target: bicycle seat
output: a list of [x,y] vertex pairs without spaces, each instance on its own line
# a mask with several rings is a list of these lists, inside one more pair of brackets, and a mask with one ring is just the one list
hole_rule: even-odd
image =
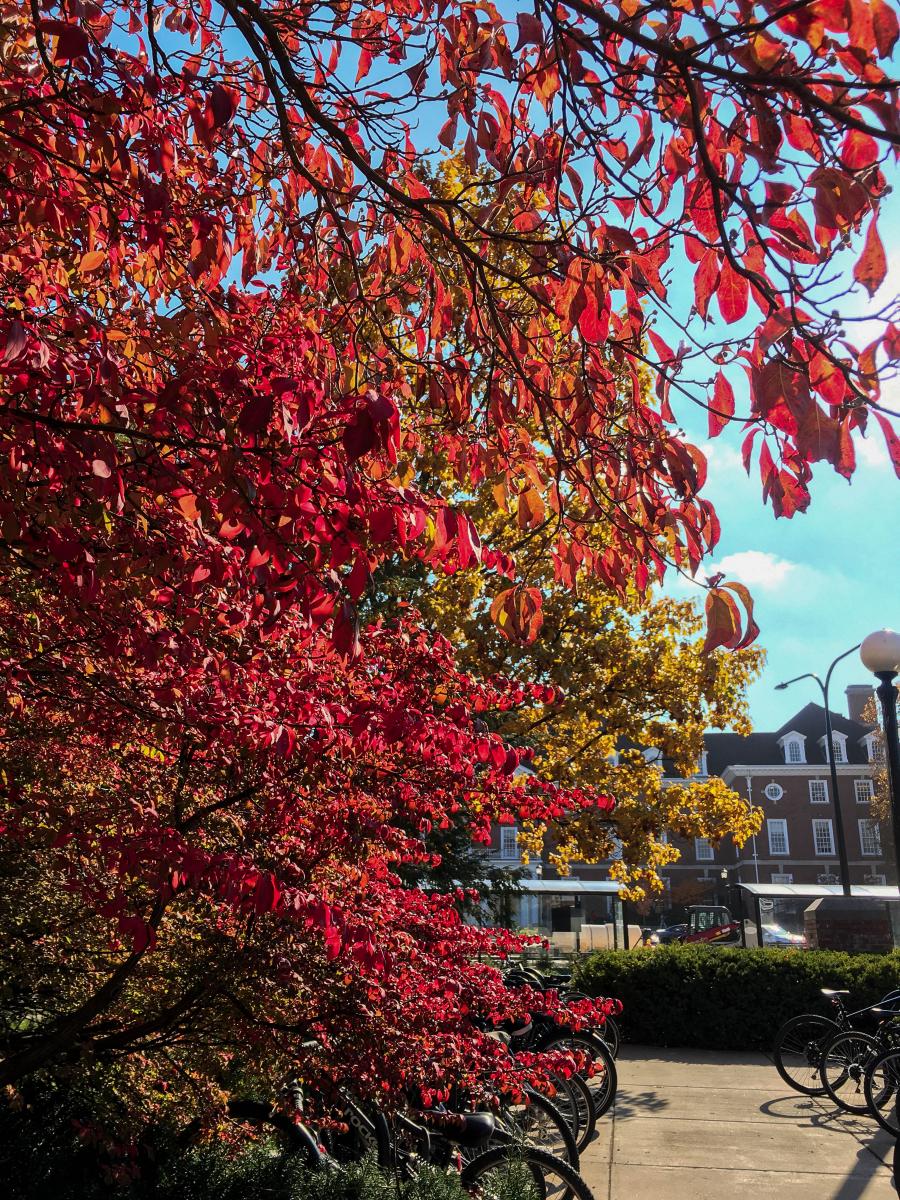
[[473,1148],[487,1144],[495,1132],[496,1124],[494,1114],[487,1112],[480,1112],[465,1114],[446,1112],[425,1111],[417,1114],[417,1119],[427,1128],[442,1135],[458,1146]]
[[834,989],[822,988],[820,990],[822,995],[831,998],[849,995],[850,991],[847,989]]

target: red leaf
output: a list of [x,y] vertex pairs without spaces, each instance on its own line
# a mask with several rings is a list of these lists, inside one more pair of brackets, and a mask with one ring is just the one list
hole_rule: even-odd
[[840,154],[841,160],[848,169],[855,170],[864,169],[878,160],[878,147],[874,138],[868,134],[858,130],[851,130],[845,135]]
[[255,885],[253,893],[253,906],[255,911],[260,914],[273,911],[277,906],[281,893],[272,874],[267,872],[260,875]]
[[351,461],[355,461],[370,451],[377,444],[377,434],[374,422],[368,408],[360,408],[345,427],[342,437],[342,441],[347,454]]
[[749,283],[747,278],[734,269],[729,260],[724,260],[716,287],[716,295],[720,312],[726,322],[731,323],[741,320],[747,313],[749,294]]
[[210,97],[210,104],[215,127],[222,128],[230,123],[237,111],[240,101],[240,93],[235,89],[216,84],[212,89]]
[[706,318],[708,310],[709,300],[716,288],[719,277],[719,257],[716,251],[710,247],[704,254],[695,273],[694,280],[695,306],[701,317]]
[[370,71],[373,60],[373,55],[369,50],[364,48],[360,51],[356,82],[359,83]]
[[735,404],[733,389],[723,372],[719,371],[716,377],[711,405],[708,414],[708,430],[710,438],[718,435],[734,414]]
[[90,40],[85,30],[79,25],[57,20],[41,20],[38,25],[42,33],[51,35],[57,38],[53,56],[56,62],[69,61],[86,55],[90,47]]
[[737,650],[749,646],[759,636],[760,630],[754,618],[754,604],[751,594],[745,585],[737,582],[730,582],[722,585],[723,587],[731,590],[740,598],[746,610],[747,616],[747,625],[744,634],[733,648]]
[[268,425],[272,415],[273,407],[273,396],[260,393],[256,393],[243,407],[238,419],[238,427],[247,434],[257,434],[262,432]]
[[519,35],[514,50],[518,50],[526,44],[533,44],[542,45],[544,38],[544,32],[541,20],[532,13],[519,13],[516,17]]
[[23,352],[27,344],[27,335],[25,327],[19,319],[13,319],[7,327],[4,349],[0,357],[0,363],[10,363],[16,360]]
[[900,27],[896,13],[884,0],[872,0],[871,9],[873,24],[877,47],[881,57],[889,58],[900,33]]
[[713,588],[708,591],[705,606],[707,633],[702,652],[706,654],[721,646],[731,647],[736,644],[740,636],[740,618],[736,603],[727,593],[718,588]]
[[490,613],[492,620],[502,635],[509,641],[529,644],[535,640],[543,622],[542,603],[542,595],[539,589],[516,586],[505,590],[496,597],[491,606]]
[[889,454],[896,474],[900,478],[900,437],[887,417],[875,411],[874,416],[884,434]]
[[868,228],[864,249],[854,268],[854,278],[865,287],[870,297],[873,296],[885,279],[887,271],[887,262],[885,252],[877,230],[876,221],[874,216]]

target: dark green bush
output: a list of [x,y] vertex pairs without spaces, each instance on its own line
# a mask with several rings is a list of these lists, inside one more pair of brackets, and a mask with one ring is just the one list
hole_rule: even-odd
[[830,1006],[820,993],[822,987],[848,988],[853,1009],[877,1002],[890,990],[900,987],[900,953],[870,955],[825,951],[744,950],[681,945],[648,950],[598,952],[579,961],[575,968],[576,986],[590,995],[618,997],[625,1006],[619,1023],[626,1038],[635,1043],[730,1050],[747,1049],[770,1049],[775,1032],[785,1019],[807,1010],[829,1014]]
[[[228,1146],[216,1138],[185,1144],[185,1123],[147,1127],[136,1137],[111,1136],[108,1127],[96,1125],[87,1104],[91,1097],[86,1089],[79,1095],[62,1096],[49,1088],[41,1095],[33,1089],[30,1102],[23,1105],[18,1098],[0,1099],[0,1193],[9,1200],[266,1200],[469,1200],[456,1174],[424,1167],[414,1180],[400,1180],[384,1175],[372,1161],[344,1164],[336,1170],[310,1171],[299,1157],[285,1156],[277,1142],[265,1139]],[[103,1101],[101,1072],[94,1081],[96,1099]]]

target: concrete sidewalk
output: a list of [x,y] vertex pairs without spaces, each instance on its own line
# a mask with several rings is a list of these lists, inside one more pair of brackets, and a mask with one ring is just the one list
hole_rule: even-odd
[[872,1121],[838,1112],[829,1102],[790,1091],[765,1055],[623,1046],[618,1064],[619,1084],[616,1108],[599,1123],[599,1136],[582,1156],[582,1173],[598,1200],[807,1200],[898,1200],[889,1172],[894,1141]]

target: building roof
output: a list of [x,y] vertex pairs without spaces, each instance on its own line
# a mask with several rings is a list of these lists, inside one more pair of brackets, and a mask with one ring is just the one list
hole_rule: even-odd
[[[735,885],[751,895],[763,898],[816,898],[842,895],[841,885],[783,884],[739,883]],[[861,885],[851,884],[851,896],[888,901],[900,901],[900,889],[895,885]]]
[[[827,764],[826,747],[819,741],[825,736],[825,710],[823,706],[810,702],[790,718],[778,730],[753,733],[747,736],[731,733],[707,733],[705,737],[708,771],[712,774],[720,774],[728,767],[738,765],[770,765],[785,764],[785,755],[779,740],[792,731],[805,737],[806,763],[814,765]],[[831,717],[833,733],[846,735],[846,760],[851,764],[867,764],[869,760],[862,739],[875,727],[849,719],[832,710]]]
[[609,894],[618,895],[623,885],[610,880],[582,880],[569,878],[553,879],[544,879],[522,878],[516,882],[522,890],[533,893],[571,895],[596,894]]

